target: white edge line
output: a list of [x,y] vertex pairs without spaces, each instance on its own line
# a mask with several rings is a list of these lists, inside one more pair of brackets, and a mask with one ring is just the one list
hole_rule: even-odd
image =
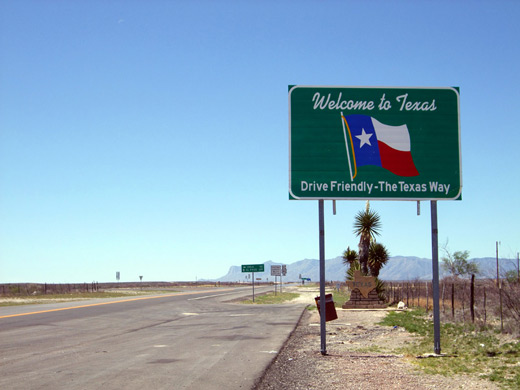
[[188,301],[195,300],[205,299],[215,297],[223,296],[233,294],[237,292],[229,292],[231,293],[222,294],[218,294],[207,296],[200,297],[187,299]]

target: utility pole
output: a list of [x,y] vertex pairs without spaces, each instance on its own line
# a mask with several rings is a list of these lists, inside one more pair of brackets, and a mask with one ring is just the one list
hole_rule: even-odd
[[498,289],[499,287],[499,266],[498,251],[499,241],[496,241],[496,266],[497,276],[496,283]]

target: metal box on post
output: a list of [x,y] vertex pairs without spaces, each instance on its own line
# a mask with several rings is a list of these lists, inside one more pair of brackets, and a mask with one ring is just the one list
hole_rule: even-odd
[[[335,320],[338,318],[334,303],[332,294],[326,294],[325,297],[326,308],[325,306],[326,314],[326,322],[330,321]],[[320,315],[321,317],[320,304],[320,296],[314,298]]]

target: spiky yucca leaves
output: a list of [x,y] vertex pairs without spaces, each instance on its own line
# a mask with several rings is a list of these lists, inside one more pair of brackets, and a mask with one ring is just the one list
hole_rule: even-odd
[[358,262],[358,255],[356,251],[355,250],[351,250],[349,246],[345,252],[344,250],[343,257],[343,264],[346,265],[351,265],[355,262]]
[[360,264],[358,260],[357,259],[351,263],[350,262],[350,266],[346,273],[346,280],[354,280],[354,272],[360,270],[361,270]]
[[372,242],[369,248],[368,265],[370,272],[370,276],[378,277],[381,269],[389,260],[389,255],[388,251],[384,245],[376,242]]
[[377,276],[375,280],[376,282],[376,290],[378,294],[379,299],[383,301],[386,301],[386,290],[385,283],[382,281],[381,281]]
[[374,211],[372,211],[367,207],[366,211],[361,211],[356,215],[354,223],[354,232],[360,239],[358,247],[359,251],[359,260],[362,272],[366,275],[368,275],[368,266],[369,250],[370,244],[375,237],[381,233],[379,231],[381,227],[380,217],[378,213]]

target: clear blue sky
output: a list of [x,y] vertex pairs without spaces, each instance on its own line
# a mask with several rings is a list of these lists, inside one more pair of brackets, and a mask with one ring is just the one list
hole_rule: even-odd
[[[231,265],[259,263],[269,260],[284,263],[319,257],[317,201],[288,201],[288,85],[395,86],[460,86],[462,143],[463,201],[439,201],[439,242],[448,240],[451,250],[469,250],[472,257],[495,256],[495,241],[501,241],[500,256],[513,258],[520,249],[519,166],[518,162],[520,90],[519,2],[513,1],[86,1],[0,1],[0,282],[71,282],[114,281],[118,270],[122,280],[190,280],[221,277]],[[429,202],[422,202],[422,215],[416,216],[416,202],[371,202],[383,219],[382,241],[392,254],[431,258]],[[358,241],[352,232],[353,216],[365,206],[363,201],[341,201],[333,217],[331,202],[325,202],[326,258],[338,257],[348,245],[355,247]]]

